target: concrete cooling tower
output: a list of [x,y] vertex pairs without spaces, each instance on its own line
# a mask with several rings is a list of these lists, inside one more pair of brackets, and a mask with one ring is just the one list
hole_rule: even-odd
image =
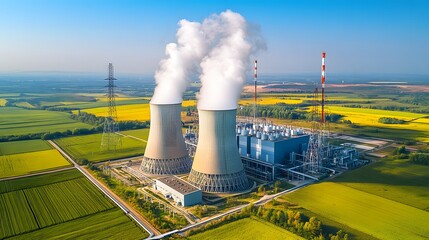
[[188,155],[181,129],[181,119],[180,115],[181,109],[181,104],[152,104],[151,102],[150,107],[151,119],[149,136],[143,160],[140,169],[142,171],[149,174],[162,175],[166,175],[188,173],[192,167],[192,162]]
[[245,190],[249,188],[249,184],[238,151],[235,133],[236,121],[236,109],[230,110],[205,110],[199,109],[199,139],[194,160],[188,181],[206,192],[235,192]]

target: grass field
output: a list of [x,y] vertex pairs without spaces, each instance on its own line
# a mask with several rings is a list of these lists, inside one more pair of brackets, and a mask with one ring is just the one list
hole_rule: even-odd
[[[122,142],[122,146],[115,152],[106,152],[100,151],[100,149],[102,134],[93,134],[89,135],[63,138],[55,140],[55,142],[75,159],[79,161],[86,159],[92,162],[96,162],[140,155],[144,154],[146,143],[129,137],[121,137]],[[122,134],[127,135],[129,132],[137,137],[142,137],[147,136],[149,129],[142,129],[140,130],[123,131]]]
[[369,234],[377,238],[384,239],[427,239],[429,236],[429,212],[425,211],[381,197],[351,188],[341,184],[328,182],[315,184],[284,196],[283,198],[291,202],[296,203],[310,211]]
[[71,119],[68,113],[64,112],[59,112],[39,110],[30,110],[13,107],[0,107],[0,136],[16,135],[20,135],[32,133],[38,133],[71,130],[78,128],[91,128],[91,126]]
[[72,165],[55,149],[46,150],[40,151],[23,153],[0,156],[0,178],[23,175],[26,174],[64,167]]
[[383,159],[374,163],[355,170],[346,172],[339,176],[333,179],[333,181],[359,190],[415,207],[424,210],[429,211],[429,166],[419,165],[410,163],[406,160]]
[[4,155],[15,154],[31,152],[39,151],[48,150],[52,149],[51,145],[49,145],[46,141],[40,140],[22,140],[24,141],[3,142],[0,143],[0,155]]
[[[21,239],[26,239],[34,237],[38,239],[58,238],[58,235],[62,235],[61,239],[66,238],[90,238],[98,231],[109,228],[106,232],[119,236],[127,236],[131,233],[136,234],[135,238],[148,236],[129,219],[103,194],[76,170],[71,170],[58,173],[44,175],[0,182],[0,207],[1,211],[0,226],[0,238],[15,236]],[[100,226],[105,223],[99,221],[112,217],[106,225]],[[95,223],[96,227],[88,226],[88,221]],[[105,231],[99,235],[104,236]],[[24,233],[28,234],[19,236]]]
[[245,218],[221,226],[217,228],[206,231],[189,237],[188,239],[195,240],[209,240],[211,239],[216,240],[220,239],[239,240],[249,240],[282,239],[293,239],[299,240],[303,238],[292,233],[275,225],[265,221],[259,219],[253,218]]
[[148,138],[149,133],[149,129],[148,128],[146,129],[130,130],[122,132],[121,132],[122,134],[131,136],[136,137],[143,140],[147,140]]

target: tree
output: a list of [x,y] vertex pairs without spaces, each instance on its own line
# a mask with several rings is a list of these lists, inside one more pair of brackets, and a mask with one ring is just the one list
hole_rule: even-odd
[[263,185],[260,185],[258,188],[258,193],[264,193],[265,195],[265,187],[264,189]]
[[271,209],[267,209],[269,210],[265,211],[263,218],[268,221],[272,220],[271,219],[272,214],[273,216],[273,211],[275,210]]
[[406,154],[409,152],[407,151],[405,146],[399,146],[401,147],[397,147],[393,152],[394,155]]
[[259,217],[262,217],[264,213],[264,210],[262,206],[258,206],[256,215]]
[[429,154],[427,153],[412,153],[410,156],[410,161],[417,164],[428,165],[429,165]]

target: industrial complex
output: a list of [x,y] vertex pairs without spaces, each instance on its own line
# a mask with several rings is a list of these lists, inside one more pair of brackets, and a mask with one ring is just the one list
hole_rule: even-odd
[[[173,200],[177,206],[189,206],[205,202],[205,194],[215,194],[222,199],[222,194],[238,194],[247,192],[260,184],[270,183],[277,180],[288,181],[317,180],[330,174],[335,174],[338,169],[346,169],[355,167],[361,164],[358,158],[358,151],[350,145],[330,145],[328,140],[330,137],[323,118],[317,117],[324,114],[324,61],[325,53],[322,53],[322,102],[315,101],[313,114],[316,116],[313,126],[309,129],[287,126],[277,125],[263,118],[251,117],[247,118],[237,117],[237,109],[205,109],[199,106],[195,113],[197,121],[193,121],[191,126],[185,126],[181,119],[182,103],[168,104],[150,103],[151,118],[149,135],[144,156],[139,163],[134,163],[123,166],[122,170],[133,176],[164,198]],[[257,61],[255,61],[254,71],[254,80],[255,92],[253,108],[255,113],[257,106]],[[321,104],[322,114],[317,112]]]

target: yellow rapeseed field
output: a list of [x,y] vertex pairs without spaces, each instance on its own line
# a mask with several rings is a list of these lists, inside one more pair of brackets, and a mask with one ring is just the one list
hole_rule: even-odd
[[[327,111],[331,113],[341,114],[341,115],[345,116],[343,119],[352,121],[355,125],[356,124],[363,126],[369,126],[402,130],[412,130],[422,132],[428,137],[417,137],[417,140],[422,141],[429,141],[429,119],[424,117],[428,117],[429,115],[416,113],[397,111],[384,110],[361,108],[352,108],[336,106],[327,106]],[[395,118],[407,121],[410,121],[403,124],[387,124],[379,123],[378,120],[382,117],[386,117]]]
[[33,152],[15,154],[0,156],[0,178],[10,177],[13,176],[17,176],[49,169],[64,167],[71,164],[55,149],[50,149],[52,150],[48,150]]
[[[261,97],[263,98],[258,98],[257,103],[260,105],[270,105],[278,103],[293,104],[298,104],[302,103],[304,99],[292,99],[273,97]],[[251,104],[255,103],[253,99],[243,99],[239,101],[239,104],[244,105]]]
[[[142,104],[134,104],[117,106],[116,108],[119,121],[135,120],[144,121],[150,120],[150,105],[149,103],[146,103]],[[98,116],[107,116],[108,112],[108,108],[106,107],[101,107],[99,108],[94,108],[81,110],[95,115]],[[183,101],[182,106],[192,106],[196,104],[196,100],[185,100],[187,101]]]

